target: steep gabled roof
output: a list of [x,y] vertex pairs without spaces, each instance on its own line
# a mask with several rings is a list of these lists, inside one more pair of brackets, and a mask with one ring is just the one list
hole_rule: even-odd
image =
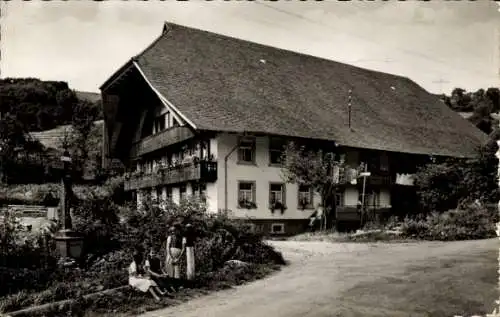
[[[403,77],[364,69],[341,63],[271,47],[170,23],[167,31],[148,48],[134,59],[150,83],[158,91],[199,129],[206,130],[241,132],[258,132],[299,137],[332,140],[344,146],[420,154],[454,156],[472,156],[476,147],[486,140],[486,135],[446,106],[434,96],[412,81]],[[348,125],[348,90],[352,90],[352,130]]]

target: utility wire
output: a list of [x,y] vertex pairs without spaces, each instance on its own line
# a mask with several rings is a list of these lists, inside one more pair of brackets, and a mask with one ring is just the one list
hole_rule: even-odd
[[[259,1],[255,1],[254,3],[264,6],[271,9],[293,17],[298,18],[311,23],[332,29],[337,31],[339,29],[332,26],[303,16],[292,12],[269,5]],[[443,65],[450,66],[447,62],[425,54],[398,47],[391,47],[394,49],[404,53],[410,55],[416,56],[422,59],[430,60]],[[376,45],[378,46],[382,46],[382,44],[371,39],[357,34],[346,32],[343,29],[342,32],[346,33],[351,36]],[[483,75],[488,75],[484,71],[468,68],[461,68],[461,70],[471,73],[471,72]]]

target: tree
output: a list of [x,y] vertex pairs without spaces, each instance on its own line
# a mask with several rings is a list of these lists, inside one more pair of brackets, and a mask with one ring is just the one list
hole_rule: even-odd
[[498,88],[488,88],[486,92],[486,96],[491,100],[492,104],[492,112],[499,112],[500,110],[500,89]]
[[500,197],[497,181],[497,167],[498,161],[495,155],[497,147],[493,140],[487,144],[478,148],[477,156],[472,159],[463,159],[451,158],[439,163],[428,164],[422,168],[416,173],[415,178],[418,194],[420,198],[423,209],[428,212],[436,211],[442,212],[462,206],[477,200],[482,203],[486,204],[497,203]]
[[[337,154],[334,152],[328,152],[321,149],[308,149],[304,146],[297,146],[295,143],[291,142],[285,146],[282,158],[283,167],[282,168],[282,175],[285,182],[308,186],[321,196],[321,204],[324,210],[322,222],[322,228],[326,228],[332,220],[335,203],[335,195],[337,188],[349,179],[348,171],[352,170],[341,157],[337,160]],[[359,166],[354,169],[357,172],[363,169],[363,166]]]
[[85,165],[89,157],[89,138],[93,129],[95,120],[98,118],[99,111],[95,104],[85,100],[77,102],[72,111],[72,124],[74,131],[73,147],[73,152],[75,160],[75,163],[79,170],[83,172],[85,168]]
[[465,89],[459,88],[454,88],[451,94],[451,108],[457,111],[463,111],[465,112],[470,111],[473,109],[471,105],[469,105],[471,98],[470,94],[466,93]]

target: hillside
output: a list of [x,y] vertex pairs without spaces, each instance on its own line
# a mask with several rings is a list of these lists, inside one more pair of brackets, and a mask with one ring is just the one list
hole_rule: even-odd
[[[31,137],[39,141],[43,144],[45,148],[52,149],[61,149],[61,143],[65,135],[66,134],[70,134],[74,131],[72,125],[64,125],[56,128],[44,131],[34,132],[30,132]],[[104,122],[103,120],[99,120],[94,122],[95,125],[91,134],[93,138],[98,138],[102,137],[102,130]],[[93,141],[92,140],[92,144],[99,143],[102,141],[97,139]]]
[[58,81],[44,81],[34,78],[6,78],[0,80],[0,112],[3,118],[15,122],[26,131],[41,131],[53,129],[61,125],[71,124],[76,116],[81,116],[85,113],[97,112],[97,119],[102,119],[102,110],[100,104],[100,94],[91,92],[72,90],[66,82]]
[[79,91],[75,91],[77,98],[83,100],[87,100],[93,103],[99,102],[101,100],[101,96],[100,93],[91,92]]

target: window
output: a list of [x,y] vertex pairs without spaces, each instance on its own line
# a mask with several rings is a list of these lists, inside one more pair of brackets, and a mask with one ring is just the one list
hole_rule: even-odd
[[172,199],[172,189],[171,187],[167,187],[166,190],[166,196],[168,201],[171,201]]
[[338,207],[340,207],[344,206],[344,192],[336,192],[335,195],[335,205]]
[[254,163],[255,157],[255,138],[250,138],[246,137],[248,138],[242,138],[239,140],[238,159],[239,162],[250,163]]
[[180,188],[180,201],[185,200],[187,197],[187,190],[186,185],[181,185]]
[[160,186],[156,187],[156,198],[158,201],[162,201],[163,200],[162,193],[162,187],[158,187]]
[[239,182],[238,187],[238,197],[239,207],[251,207],[255,208],[255,198],[256,187],[255,182],[241,181],[243,182]]
[[269,150],[270,164],[273,165],[281,165],[282,161],[282,156],[284,149],[284,142],[282,139],[274,137],[270,137],[269,140]]
[[298,203],[300,208],[305,209],[313,209],[313,190],[311,186],[303,185],[299,185],[298,192]]
[[[365,194],[365,206],[369,208],[372,207],[378,207],[380,204],[380,191],[378,190],[373,190],[375,191],[367,192]],[[360,193],[359,196],[359,201],[362,202],[362,193]]]
[[270,184],[270,188],[269,199],[270,205],[272,205],[276,203],[280,203],[284,205],[286,200],[285,197],[285,184],[272,183]]
[[166,128],[170,128],[171,124],[170,126],[170,112],[166,112],[168,113],[165,113],[165,122]]
[[371,196],[369,200],[369,204],[373,207],[378,208],[380,205],[380,191],[378,190],[376,190],[371,193]]
[[385,152],[381,154],[380,159],[380,171],[386,172],[389,171],[389,159],[387,153],[385,153]]
[[202,183],[201,185],[200,183],[199,190],[200,196],[202,201],[206,201],[206,193],[207,189],[206,184]]
[[192,186],[192,195],[196,197],[198,197],[199,193],[199,188],[198,184],[193,183]]
[[206,199],[206,184],[202,184],[204,183],[200,184],[193,184],[192,187],[192,192],[193,196],[199,198],[203,201],[207,200]]
[[166,115],[164,114],[155,118],[154,123],[154,133],[157,133],[165,129]]
[[281,234],[285,233],[284,223],[273,223],[271,226],[271,233],[274,234]]

